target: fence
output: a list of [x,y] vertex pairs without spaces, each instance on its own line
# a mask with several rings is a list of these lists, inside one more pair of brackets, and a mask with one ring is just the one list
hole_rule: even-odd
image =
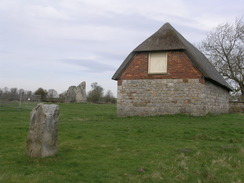
[[41,100],[41,96],[36,95],[29,97],[25,95],[21,95],[23,96],[17,96],[7,97],[1,96],[0,99],[0,109],[1,111],[18,110],[25,109],[30,110],[34,108]]

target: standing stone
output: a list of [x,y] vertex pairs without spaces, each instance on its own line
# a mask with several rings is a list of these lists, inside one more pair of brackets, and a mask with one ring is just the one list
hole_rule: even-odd
[[54,155],[57,153],[57,148],[58,126],[59,106],[55,104],[39,104],[31,112],[29,133],[27,139],[27,152],[30,157],[44,157]]
[[76,102],[76,90],[77,90],[76,86],[70,86],[67,91],[65,98],[65,102],[68,103],[72,103]]
[[86,82],[84,81],[82,82],[77,86],[76,91],[76,102],[85,102],[86,100]]
[[75,86],[70,86],[67,91],[65,95],[65,103],[86,102],[86,82],[84,81],[80,83],[77,87]]

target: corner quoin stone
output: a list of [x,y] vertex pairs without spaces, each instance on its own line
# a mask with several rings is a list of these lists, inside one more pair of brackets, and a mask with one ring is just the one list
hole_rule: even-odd
[[27,152],[30,157],[45,157],[55,155],[57,152],[58,124],[59,110],[59,106],[55,104],[39,104],[31,111],[29,133],[27,139]]

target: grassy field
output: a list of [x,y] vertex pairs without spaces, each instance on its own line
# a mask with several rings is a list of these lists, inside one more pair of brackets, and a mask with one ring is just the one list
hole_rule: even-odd
[[57,155],[52,157],[41,159],[37,158],[31,159],[26,154],[26,138],[28,133],[29,123],[29,116],[30,110],[0,110],[0,183],[37,183],[60,182],[95,183],[138,183],[142,182],[153,183],[159,182],[170,183],[181,182],[204,183],[242,183],[244,179],[243,169],[244,171],[244,147],[243,143],[244,129],[244,114],[208,115],[204,117],[193,117],[182,115],[147,117],[139,117],[117,118],[115,105],[67,104],[60,104],[59,137],[59,151]]
[[30,110],[34,108],[38,103],[39,102],[23,102],[19,103],[21,102],[16,100],[14,101],[1,101],[0,99],[0,111],[4,111],[19,110],[25,109],[26,110]]

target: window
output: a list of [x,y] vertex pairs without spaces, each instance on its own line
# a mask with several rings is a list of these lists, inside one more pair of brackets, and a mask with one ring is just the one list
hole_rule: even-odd
[[151,74],[162,74],[167,73],[167,56],[166,52],[154,52],[149,54],[148,65],[148,73]]

